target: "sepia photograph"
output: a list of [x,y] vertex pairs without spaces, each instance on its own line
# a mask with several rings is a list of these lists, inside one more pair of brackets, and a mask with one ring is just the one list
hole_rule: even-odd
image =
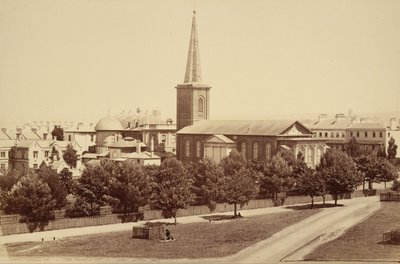
[[400,95],[400,0],[32,0],[0,0],[0,264],[56,263],[63,264],[117,263],[204,264],[218,263],[253,264],[319,264],[400,263]]

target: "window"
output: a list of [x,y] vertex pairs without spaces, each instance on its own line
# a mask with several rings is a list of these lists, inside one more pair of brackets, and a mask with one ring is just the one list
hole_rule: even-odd
[[271,146],[268,142],[266,145],[266,159],[269,160],[271,159]]
[[333,138],[334,138],[334,132],[331,132],[330,137]]
[[381,131],[379,134],[380,138],[382,138],[383,137],[383,133]]
[[90,141],[93,142],[94,142],[94,135],[90,135]]
[[350,137],[353,137],[353,132],[350,132]]
[[365,137],[368,137],[368,132],[363,133],[365,134]]
[[322,137],[322,132],[319,132],[319,137]]
[[163,134],[161,136],[161,142],[164,143],[166,142],[166,136],[167,135]]
[[356,132],[357,139],[360,135],[358,131],[357,132],[357,134]]
[[259,152],[259,146],[257,142],[255,144],[254,142],[253,149],[253,158],[256,159],[258,158]]
[[201,97],[199,97],[198,102],[198,111],[200,114],[204,114],[204,99]]
[[191,141],[187,140],[185,142],[185,157],[189,157],[190,155],[190,142]]
[[200,141],[197,141],[196,144],[196,157],[199,157],[197,158],[201,157],[201,145]]
[[377,137],[376,136],[376,133],[374,131],[373,133],[373,138]]
[[0,164],[0,168],[2,169],[5,169],[5,164]]
[[49,151],[45,151],[44,154],[45,157],[49,157]]
[[72,141],[72,135],[68,135],[68,141]]
[[33,168],[35,169],[38,169],[38,164],[33,164]]
[[244,158],[246,158],[246,144],[244,141],[241,145],[241,153]]
[[6,152],[0,152],[0,157],[5,158],[6,156]]
[[337,138],[341,137],[339,136],[339,132],[336,132],[336,138]]
[[171,142],[174,143],[175,143],[175,141],[176,135],[174,134],[172,135],[171,136]]
[[38,151],[33,151],[33,156],[34,158],[38,158]]
[[345,136],[345,132],[342,132],[342,138],[346,137]]
[[328,133],[326,131],[325,133],[325,137],[327,138],[328,137]]

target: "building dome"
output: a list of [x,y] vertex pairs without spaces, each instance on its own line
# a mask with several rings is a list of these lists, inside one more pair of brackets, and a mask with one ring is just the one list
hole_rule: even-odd
[[101,118],[97,123],[95,127],[95,130],[98,131],[120,131],[124,130],[122,126],[120,121],[114,117],[108,116]]

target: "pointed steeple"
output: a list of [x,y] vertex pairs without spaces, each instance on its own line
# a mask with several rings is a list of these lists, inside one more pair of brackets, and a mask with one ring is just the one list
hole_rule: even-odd
[[196,22],[196,12],[194,9],[193,13],[192,26],[191,30],[191,34],[189,46],[187,63],[184,81],[184,83],[201,83],[202,80],[201,75],[200,58],[198,42]]

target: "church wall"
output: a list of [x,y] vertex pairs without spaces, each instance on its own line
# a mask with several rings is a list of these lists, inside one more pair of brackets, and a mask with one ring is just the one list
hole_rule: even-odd
[[193,96],[192,89],[189,88],[177,87],[177,130],[179,131],[181,128],[192,125],[192,121],[193,111],[192,107],[193,103]]

